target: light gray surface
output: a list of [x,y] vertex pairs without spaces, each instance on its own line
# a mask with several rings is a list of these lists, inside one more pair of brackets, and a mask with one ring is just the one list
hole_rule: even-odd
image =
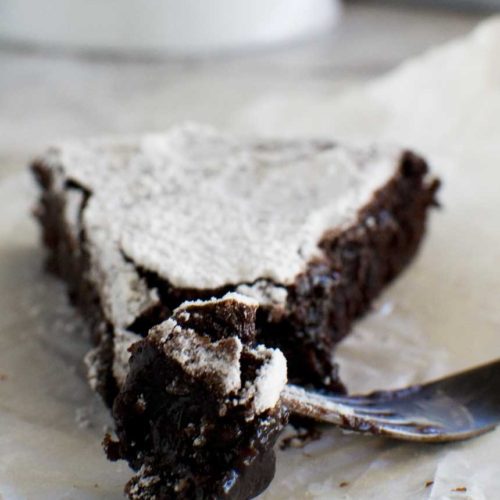
[[[360,392],[417,383],[497,357],[500,350],[500,311],[498,307],[500,233],[497,229],[500,210],[498,160],[499,156],[500,72],[497,62],[500,49],[500,18],[483,26],[474,35],[403,66],[394,73],[344,96],[286,95],[286,106],[272,98],[259,106],[254,128],[272,127],[305,134],[335,133],[340,136],[411,144],[427,156],[445,184],[439,196],[445,209],[433,213],[431,228],[419,258],[385,294],[337,351],[341,375],[352,391]],[[85,349],[78,316],[66,303],[63,286],[40,269],[42,255],[33,221],[27,215],[35,194],[25,174],[0,182],[0,375],[0,496],[7,500],[119,500],[124,482],[130,475],[124,464],[106,462],[100,444],[108,413],[88,389],[79,360]],[[496,499],[500,488],[498,469],[499,430],[469,442],[443,446],[391,442],[381,438],[342,434],[337,428],[325,430],[321,439],[301,449],[278,450],[277,475],[263,497],[270,500],[388,500]]]
[[324,37],[291,46],[240,54],[227,54],[214,59],[184,60],[134,59],[128,60],[107,55],[38,52],[28,47],[16,47],[0,42],[0,177],[23,167],[30,156],[40,151],[44,144],[63,137],[162,129],[179,120],[195,119],[221,126],[231,126],[233,115],[257,99],[269,93],[300,91],[330,97],[341,89],[360,83],[393,67],[406,58],[469,31],[481,17],[477,14],[451,13],[426,9],[408,10],[401,7],[378,6],[357,2],[348,6],[338,31]]

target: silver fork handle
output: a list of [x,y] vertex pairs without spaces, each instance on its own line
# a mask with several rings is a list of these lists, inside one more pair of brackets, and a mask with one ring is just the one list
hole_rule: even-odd
[[334,402],[330,399],[324,396],[319,395],[312,391],[308,391],[298,386],[289,384],[285,386],[281,396],[283,403],[289,408],[292,413],[326,423],[343,426],[350,426],[351,420],[355,418],[353,410],[348,406]]

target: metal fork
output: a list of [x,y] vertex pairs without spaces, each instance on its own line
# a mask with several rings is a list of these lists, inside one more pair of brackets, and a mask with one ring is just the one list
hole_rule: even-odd
[[417,385],[398,390],[388,391],[378,391],[367,395],[345,396],[314,390],[305,389],[291,384],[287,385],[282,394],[282,401],[293,413],[322,422],[333,424],[352,431],[381,435],[397,439],[426,442],[440,442],[464,440],[484,433],[493,429],[500,421],[500,359],[499,360],[422,385]]

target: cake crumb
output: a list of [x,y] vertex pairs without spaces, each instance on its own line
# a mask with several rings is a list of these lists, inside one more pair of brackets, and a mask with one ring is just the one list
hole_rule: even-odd
[[434,481],[432,480],[428,480],[430,481],[426,481],[425,486],[425,488],[427,488],[433,485],[434,483]]
[[339,483],[339,487],[341,488],[345,488],[345,487],[349,486],[349,482],[347,481],[341,481],[343,482]]
[[293,434],[282,439],[280,445],[280,450],[286,450],[290,448],[303,448],[309,443],[320,439],[322,434],[320,430],[313,426],[307,428],[295,428]]
[[454,492],[466,492],[467,490],[468,489],[464,486],[460,486],[462,487],[457,487],[452,489],[451,491]]

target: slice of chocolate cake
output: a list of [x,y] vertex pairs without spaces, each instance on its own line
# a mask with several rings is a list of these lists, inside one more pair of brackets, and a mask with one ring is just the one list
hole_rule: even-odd
[[249,499],[264,490],[274,476],[275,459],[273,446],[288,417],[286,408],[280,404],[280,395],[286,383],[286,360],[280,351],[255,344],[255,318],[258,302],[235,293],[228,293],[221,299],[184,303],[175,310],[172,317],[151,329],[149,335],[131,348],[130,372],[113,406],[118,442],[107,440],[108,455],[113,459],[125,458],[138,473],[127,486],[127,493],[131,499],[158,498]]
[[201,126],[184,126],[165,133],[134,138],[82,141],[54,147],[34,163],[33,169],[43,190],[37,214],[43,228],[44,240],[51,252],[50,267],[68,282],[70,297],[89,319],[95,348],[87,357],[90,383],[111,403],[127,374],[128,345],[145,336],[151,327],[164,321],[183,301],[219,297],[232,290],[258,300],[256,342],[281,349],[287,358],[290,381],[342,391],[332,356],[335,345],[348,333],[352,321],[365,312],[381,289],[404,268],[414,254],[423,235],[428,207],[433,205],[437,182],[428,177],[426,162],[414,154],[394,148],[353,148],[326,141],[249,139],[234,138]]
[[292,382],[343,391],[332,357],[335,345],[347,334],[353,320],[365,312],[381,289],[402,270],[414,254],[423,235],[428,208],[433,204],[438,182],[428,177],[427,164],[415,154],[392,148],[357,149],[326,141],[237,139],[201,126],[189,126],[136,139],[96,140],[68,143],[51,149],[32,166],[43,192],[36,213],[42,225],[44,241],[50,250],[49,267],[67,281],[71,299],[89,319],[94,347],[86,357],[89,381],[113,408],[118,440],[107,439],[108,457],[126,459],[138,473],[126,488],[131,498],[251,498],[264,489],[274,474],[273,444],[288,416],[279,398],[287,376]]

